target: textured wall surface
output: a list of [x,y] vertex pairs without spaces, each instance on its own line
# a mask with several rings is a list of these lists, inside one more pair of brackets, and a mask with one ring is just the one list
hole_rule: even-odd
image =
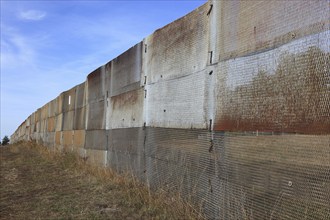
[[308,1],[295,0],[289,1],[246,1],[242,0],[222,1],[212,0],[187,15],[158,30],[125,52],[89,74],[85,82],[65,92],[30,115],[11,137],[12,141],[33,140],[48,147],[77,152],[89,162],[111,168],[119,172],[129,172],[153,189],[163,189],[169,192],[178,192],[185,199],[191,202],[210,219],[330,219],[330,17],[328,0]]

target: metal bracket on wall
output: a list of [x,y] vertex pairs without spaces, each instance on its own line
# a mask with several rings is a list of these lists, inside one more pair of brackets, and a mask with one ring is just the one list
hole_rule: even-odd
[[210,57],[209,64],[212,64],[213,55],[213,51],[209,51]]
[[213,8],[213,4],[210,4],[210,7],[207,13],[207,16],[209,16]]

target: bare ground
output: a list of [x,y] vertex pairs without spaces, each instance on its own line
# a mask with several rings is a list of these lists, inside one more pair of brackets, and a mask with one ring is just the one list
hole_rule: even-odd
[[107,169],[92,167],[72,153],[67,153],[51,152],[43,147],[30,143],[22,143],[17,145],[11,145],[7,147],[0,147],[1,170],[0,193],[0,219],[193,219],[198,217],[190,207],[177,199],[161,193],[151,194],[144,186],[138,183],[133,179],[126,176],[119,175]]

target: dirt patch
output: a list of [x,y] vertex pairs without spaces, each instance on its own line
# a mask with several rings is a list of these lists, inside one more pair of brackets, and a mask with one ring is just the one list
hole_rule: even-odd
[[107,169],[97,168],[84,164],[84,160],[71,153],[61,153],[51,152],[45,148],[31,144],[23,144],[19,145],[12,145],[0,148],[1,174],[0,195],[0,219],[121,219],[190,219],[198,217],[193,211],[188,209],[186,205],[172,197],[160,193],[156,194],[151,193],[142,185],[138,183],[133,179],[126,176],[116,174]]

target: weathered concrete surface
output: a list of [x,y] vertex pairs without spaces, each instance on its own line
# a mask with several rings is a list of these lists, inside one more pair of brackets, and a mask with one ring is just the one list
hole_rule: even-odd
[[110,102],[107,113],[107,129],[125,128],[132,127],[142,127],[144,123],[144,89],[130,91],[116,96],[111,97]]
[[298,0],[282,1],[264,1],[252,0],[250,1],[214,1],[215,4],[219,4],[220,7],[214,7],[218,12],[217,23],[218,47],[220,51],[220,60],[224,60],[266,50],[275,48],[279,46],[311,34],[319,33],[330,29],[329,14],[329,2],[325,0],[317,1],[310,0],[302,1]]
[[81,108],[85,106],[86,104],[86,96],[85,92],[86,84],[85,82],[80,84],[75,87],[76,92],[75,97],[75,109]]
[[143,42],[141,42],[136,45],[125,52],[113,60],[111,62],[111,84],[110,86],[111,96],[116,96],[120,94],[128,92],[133,90],[137,90],[140,86],[141,75],[142,71],[142,56]]
[[62,146],[67,150],[71,150],[73,146],[73,135],[74,135],[73,131],[62,131],[61,134],[62,132],[61,136],[62,134],[61,146]]
[[61,131],[56,131],[55,134],[55,147],[61,149],[62,148],[61,145],[62,140],[60,139],[62,139],[62,135]]
[[132,128],[116,129],[112,129],[108,131],[108,145],[107,164],[118,172],[130,172],[137,176],[141,181],[145,181],[145,164],[144,147],[145,137],[146,133],[144,128],[140,127],[141,128]]
[[63,120],[63,114],[62,113],[56,116],[56,129],[55,127],[56,131],[61,131],[62,130]]
[[88,130],[92,130],[105,129],[105,105],[104,100],[99,100],[101,101],[90,104],[87,104],[87,114],[86,125],[87,123],[86,129]]
[[86,149],[85,152],[85,157],[87,162],[92,164],[95,165],[106,166],[107,151],[103,150],[96,150]]
[[206,14],[208,9],[206,4],[187,15],[158,30],[146,38],[144,42],[146,46],[145,50],[143,67],[146,72],[147,78],[147,84],[150,84],[161,81],[176,78],[203,70],[208,63],[208,18]]
[[73,110],[71,111],[63,112],[63,123],[62,130],[64,131],[73,130],[73,123],[74,115],[75,111]]
[[86,124],[86,129],[89,130],[105,129],[105,104],[106,104],[104,100],[105,99],[104,80],[104,75],[105,73],[104,66],[102,66],[87,76],[87,91],[86,98],[87,96],[86,117],[87,115]]
[[205,94],[206,86],[206,80],[209,75],[205,70],[197,73],[193,74],[173,80],[165,81],[150,85],[147,86],[147,93],[146,97],[147,103],[147,126],[156,127],[161,127],[184,128],[188,129],[195,128],[207,128],[208,123],[207,114],[206,92]]
[[85,141],[86,131],[84,130],[74,130],[73,143],[73,147],[76,149],[84,148],[85,146]]
[[55,114],[56,106],[56,99],[53,100],[48,103],[48,117],[53,117],[57,114]]
[[76,87],[73,87],[73,88],[63,93],[63,100],[62,104],[63,108],[62,109],[63,113],[66,112],[73,111],[75,107],[75,101],[76,91]]
[[56,116],[62,113],[63,111],[63,97],[64,93],[62,93],[55,99],[56,101],[56,105],[55,114]]
[[85,136],[86,134],[85,144],[85,148],[87,149],[106,150],[107,150],[108,145],[107,144],[107,134],[106,130],[102,129],[103,130],[87,130]]
[[55,130],[55,119],[57,118],[53,117],[49,117],[47,120],[47,132],[54,132]]
[[104,100],[104,67],[102,66],[95,70],[87,76],[86,85],[87,83],[87,103],[92,103],[100,101],[100,100]]
[[86,107],[81,107],[83,108],[76,108],[74,112],[74,116],[73,127],[74,130],[80,130],[85,129],[86,121]]
[[92,163],[107,165],[120,172],[129,171],[152,188],[178,192],[194,203],[211,219],[328,219],[329,214],[330,120],[330,76],[329,72],[330,52],[329,2],[325,0],[315,1],[221,1],[212,0],[186,16],[160,29],[121,55],[89,74],[85,82],[61,94],[54,100],[39,109],[23,122],[12,137],[13,141],[31,139],[50,147],[53,139],[55,147],[75,151]]
[[322,46],[325,50],[319,48],[319,39],[329,37],[330,32],[328,31],[316,35],[312,35],[300,40],[297,40],[273,50],[251,56],[233,59],[221,63],[217,73],[218,79],[217,92],[217,109],[215,125],[215,130],[238,131],[255,131],[292,132],[297,133],[318,134],[329,133],[330,123],[330,117],[329,108],[330,98],[329,85],[330,41],[326,41]]

